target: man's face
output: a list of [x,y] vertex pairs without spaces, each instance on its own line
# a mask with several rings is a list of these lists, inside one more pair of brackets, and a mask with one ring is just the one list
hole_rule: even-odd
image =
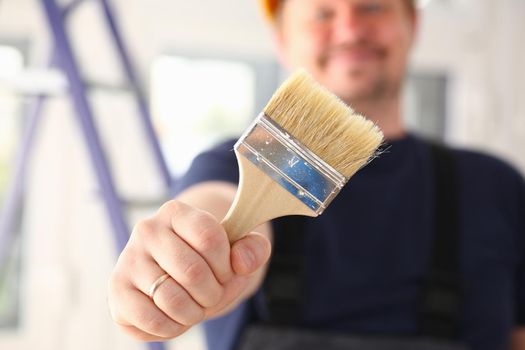
[[277,35],[280,54],[289,68],[304,67],[319,81],[338,96],[349,103],[366,100],[398,95],[401,88],[409,51],[413,41],[416,20],[414,15],[407,7],[404,0],[283,0],[282,11],[277,26]]

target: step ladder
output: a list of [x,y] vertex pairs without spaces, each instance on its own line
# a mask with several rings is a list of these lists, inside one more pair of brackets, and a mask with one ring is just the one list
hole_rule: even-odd
[[[122,202],[117,193],[110,169],[95,123],[94,113],[87,96],[88,91],[72,49],[71,40],[66,30],[66,21],[69,14],[86,0],[73,0],[67,5],[58,5],[57,0],[41,0],[50,30],[54,49],[49,63],[62,71],[67,79],[71,101],[76,111],[76,117],[82,132],[105,206],[118,253],[125,247],[129,237],[129,230]],[[26,172],[34,141],[41,119],[41,111],[47,97],[41,95],[36,97],[34,107],[28,118],[14,166],[13,180],[8,189],[0,219],[0,265],[5,261],[7,250],[13,242],[14,228],[17,214],[20,210]],[[110,4],[108,0],[89,0],[98,2],[105,18],[112,41],[115,46],[125,76],[138,106],[139,113],[145,135],[151,147],[155,162],[166,189],[166,194],[170,191],[172,180],[153,127],[148,106],[120,32]],[[163,350],[165,346],[161,343],[147,343],[149,350]]]

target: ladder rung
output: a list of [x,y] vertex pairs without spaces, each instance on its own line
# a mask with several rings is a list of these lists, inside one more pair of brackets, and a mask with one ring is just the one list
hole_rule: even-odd
[[139,209],[159,208],[162,204],[169,200],[169,198],[167,197],[164,197],[160,198],[130,198],[124,199],[122,200],[122,204],[128,208]]
[[71,12],[75,9],[78,8],[76,7],[85,1],[86,0],[72,0],[71,2],[66,5],[62,8],[62,15],[65,17]]
[[133,93],[134,91],[132,85],[128,84],[114,84],[96,81],[87,81],[86,83],[85,81],[85,86],[90,89],[97,89],[116,92],[126,92]]

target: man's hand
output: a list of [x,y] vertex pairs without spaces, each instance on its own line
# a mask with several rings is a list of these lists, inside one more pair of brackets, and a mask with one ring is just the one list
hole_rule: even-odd
[[[204,320],[218,315],[232,308],[254,291],[262,279],[260,272],[270,256],[271,245],[267,236],[257,233],[251,233],[230,246],[226,233],[215,217],[209,213],[178,201],[170,201],[163,205],[154,216],[138,223],[135,227],[128,243],[119,258],[110,280],[108,300],[111,314],[115,322],[128,333],[139,340],[148,341],[162,341],[178,336],[194,325]],[[151,298],[148,294],[153,283],[165,273],[170,275],[158,287]]]

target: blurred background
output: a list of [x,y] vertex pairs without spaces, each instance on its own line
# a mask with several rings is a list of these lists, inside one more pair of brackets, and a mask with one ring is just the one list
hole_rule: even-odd
[[[129,339],[112,324],[106,304],[106,283],[127,232],[136,220],[153,212],[170,195],[169,177],[175,180],[183,173],[196,153],[220,140],[238,135],[261,109],[285,74],[274,57],[269,29],[259,15],[256,1],[222,0],[124,0],[102,1],[0,0],[0,209],[3,214],[0,224],[0,349],[53,349],[146,349],[145,345]],[[525,172],[525,0],[429,0],[421,2],[421,28],[406,87],[405,114],[409,127],[429,137],[498,155]],[[201,330],[197,328],[166,346],[170,349],[204,349]],[[129,81],[111,25],[118,30],[137,81]],[[65,60],[70,44],[74,61]],[[53,18],[53,5],[61,11]],[[151,139],[150,126],[158,138]],[[61,37],[61,27],[68,37]]]

